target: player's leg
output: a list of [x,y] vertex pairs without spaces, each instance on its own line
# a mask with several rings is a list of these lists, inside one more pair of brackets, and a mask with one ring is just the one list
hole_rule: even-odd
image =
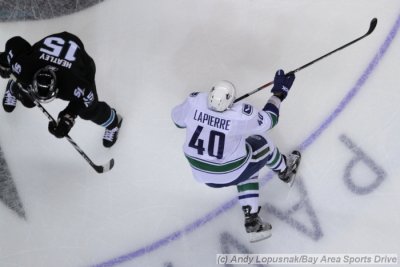
[[290,185],[292,185],[301,159],[301,155],[299,151],[294,151],[290,154],[286,156],[280,153],[279,149],[276,147],[270,139],[267,139],[268,143],[270,146],[270,151],[267,157],[266,165],[272,170],[277,173],[279,178]]
[[295,150],[292,153],[287,156],[285,156],[287,168],[283,171],[278,173],[278,177],[283,181],[289,184],[289,186],[293,186],[292,185],[296,176],[297,170],[300,164],[301,159],[301,155],[299,151]]
[[3,99],[3,102],[2,102],[4,110],[9,113],[13,111],[15,109],[17,102],[17,97],[15,92],[14,91],[14,86],[16,86],[16,83],[11,79],[10,79],[7,84]]
[[[267,156],[270,149],[268,142],[264,137],[256,135],[258,136],[251,136],[245,140],[249,147],[250,146],[252,155],[251,162],[239,178],[239,182],[237,186],[239,202],[244,213],[245,219],[244,227],[245,225],[246,232],[250,234],[250,242],[256,242],[265,239],[271,236],[271,231],[272,227],[268,222],[263,222],[259,215],[261,207],[259,205],[259,188],[258,171],[265,166],[267,160]],[[250,178],[240,181],[240,177],[250,177]]]
[[11,112],[15,109],[18,99],[26,108],[31,108],[35,106],[31,99],[26,93],[22,91],[16,82],[11,79],[10,79],[7,84],[5,92],[3,99],[3,107],[6,112]]
[[258,174],[256,174],[249,179],[237,184],[238,198],[239,202],[242,207],[248,206],[253,213],[257,212],[259,207],[259,187]]
[[266,222],[263,222],[259,215],[261,207],[259,205],[259,188],[258,175],[256,175],[251,178],[245,181],[238,184],[237,186],[239,202],[242,207],[243,213],[244,211],[245,220],[244,224],[246,232],[250,234],[250,242],[256,242],[265,239],[271,236],[272,225]]
[[82,119],[89,120],[105,128],[105,132],[103,138],[103,145],[106,147],[110,147],[115,144],[117,140],[119,131],[123,120],[121,116],[117,113],[115,109],[110,107],[106,102],[101,101],[97,101],[97,95],[91,106],[87,109],[81,112],[79,115]]
[[272,170],[277,173],[283,172],[286,168],[286,162],[285,155],[281,154],[279,150],[269,138],[268,140],[270,150],[267,156],[267,158],[266,165]]

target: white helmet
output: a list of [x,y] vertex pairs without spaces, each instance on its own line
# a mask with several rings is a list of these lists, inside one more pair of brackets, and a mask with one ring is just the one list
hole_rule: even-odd
[[222,112],[226,110],[232,106],[234,102],[236,95],[236,91],[234,86],[231,82],[227,81],[218,81],[212,88],[208,95],[208,107],[212,110],[219,112]]

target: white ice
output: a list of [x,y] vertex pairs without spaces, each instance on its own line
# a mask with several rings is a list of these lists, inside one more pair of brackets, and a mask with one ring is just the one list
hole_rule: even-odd
[[[112,171],[100,175],[94,172],[66,140],[53,138],[47,131],[47,119],[37,108],[29,110],[19,105],[11,115],[0,110],[0,143],[26,213],[25,221],[0,202],[0,267],[150,266],[161,267],[216,266],[216,253],[400,253],[400,167],[399,163],[400,101],[400,39],[397,31],[391,32],[400,18],[400,2],[396,0],[367,1],[361,0],[290,1],[256,0],[176,0],[154,1],[107,0],[100,4],[75,14],[45,21],[0,23],[0,45],[4,44],[11,36],[20,35],[33,42],[49,34],[65,30],[78,34],[97,63],[97,87],[100,98],[116,108],[125,118],[118,142],[112,149],[104,149],[101,144],[103,129],[87,121],[78,120],[70,135],[96,163],[103,163],[114,156],[116,164]],[[272,238],[251,245],[244,231],[242,211],[236,201],[236,188],[214,189],[195,182],[181,148],[185,131],[176,128],[170,118],[170,110],[193,91],[207,91],[215,81],[226,79],[236,84],[240,96],[272,80],[276,69],[292,70],[364,34],[374,16],[379,19],[376,30],[365,39],[297,73],[296,80],[288,98],[282,105],[279,124],[269,133],[282,152],[287,153],[307,140],[297,183],[290,191],[277,177],[270,177],[266,168],[261,173],[266,182],[261,191],[262,217],[273,225]],[[245,100],[261,108],[270,95],[269,87]],[[54,116],[65,106],[65,102],[55,101],[45,106]],[[340,111],[336,110],[344,98],[348,100]],[[365,72],[370,64],[374,64],[371,72]],[[355,95],[347,95],[356,88]]]

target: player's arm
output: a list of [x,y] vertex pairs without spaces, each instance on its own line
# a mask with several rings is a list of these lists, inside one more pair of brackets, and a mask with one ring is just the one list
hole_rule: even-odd
[[240,118],[237,122],[239,126],[235,128],[239,135],[240,134],[246,136],[257,134],[263,134],[267,132],[271,127],[272,121],[266,112],[262,110],[260,111],[255,108],[251,105],[244,102],[241,106],[241,114],[239,114]]
[[6,52],[2,52],[1,54],[0,52],[0,76],[5,79],[9,78],[11,73],[11,69],[9,64],[7,60]]
[[193,98],[197,96],[199,94],[196,92],[192,93],[191,93],[189,97],[186,98],[184,102],[179,105],[175,107],[174,107],[171,113],[171,117],[173,121],[178,128],[186,128],[186,116],[189,112],[191,107],[190,102],[191,98]]
[[[97,101],[97,95],[94,90],[91,84],[82,80],[78,83],[74,83],[70,85],[69,89],[66,90],[72,90],[69,102],[65,110],[70,114],[75,117],[79,115],[89,109],[90,109],[94,102]],[[79,78],[75,77],[75,81]]]
[[11,38],[6,42],[5,47],[5,51],[1,53],[0,54],[0,76],[3,78],[9,78],[12,71],[13,71],[11,67],[12,63],[12,60],[15,56],[23,54],[28,52],[31,50],[31,46],[26,40],[19,36],[16,36]]
[[[87,86],[75,86],[75,83],[74,86],[69,88],[75,88],[68,104],[66,108],[59,113],[57,122],[50,121],[48,127],[49,131],[58,138],[65,137],[69,133],[73,126],[78,115],[82,113],[91,106],[95,98],[95,93]],[[87,89],[81,89],[85,87]],[[63,86],[68,86],[67,84]],[[68,90],[68,88],[64,89]]]
[[267,115],[271,122],[270,125],[271,125],[269,129],[268,130],[272,128],[278,123],[279,117],[279,113],[281,101],[279,98],[273,95],[270,98],[267,102],[263,109],[263,110]]
[[247,104],[243,104],[242,113],[248,118],[244,120],[245,126],[244,124],[242,128],[243,134],[262,134],[274,127],[278,123],[279,117],[280,104],[286,97],[293,83],[295,78],[294,74],[289,75],[285,75],[284,71],[279,69],[276,73],[274,80],[274,86],[271,91],[274,94],[268,100],[262,111],[253,111],[253,107]]
[[267,114],[270,118],[272,123],[270,128],[272,128],[278,123],[280,106],[281,102],[286,98],[289,91],[295,79],[295,75],[293,74],[289,75],[285,75],[284,70],[278,70],[275,75],[274,81],[274,85],[271,91],[273,94],[267,102],[263,109]]

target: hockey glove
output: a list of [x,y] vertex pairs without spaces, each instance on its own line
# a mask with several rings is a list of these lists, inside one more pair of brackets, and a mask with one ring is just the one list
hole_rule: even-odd
[[271,90],[272,93],[282,101],[286,98],[289,91],[295,79],[295,76],[293,72],[293,74],[285,75],[285,74],[283,70],[278,70],[275,75],[273,88]]
[[74,125],[75,117],[75,116],[69,114],[64,112],[60,112],[57,122],[53,121],[50,121],[48,127],[49,132],[58,138],[62,138],[66,136]]
[[10,77],[11,71],[10,67],[8,63],[4,52],[2,53],[0,53],[0,76],[5,79],[8,79]]

